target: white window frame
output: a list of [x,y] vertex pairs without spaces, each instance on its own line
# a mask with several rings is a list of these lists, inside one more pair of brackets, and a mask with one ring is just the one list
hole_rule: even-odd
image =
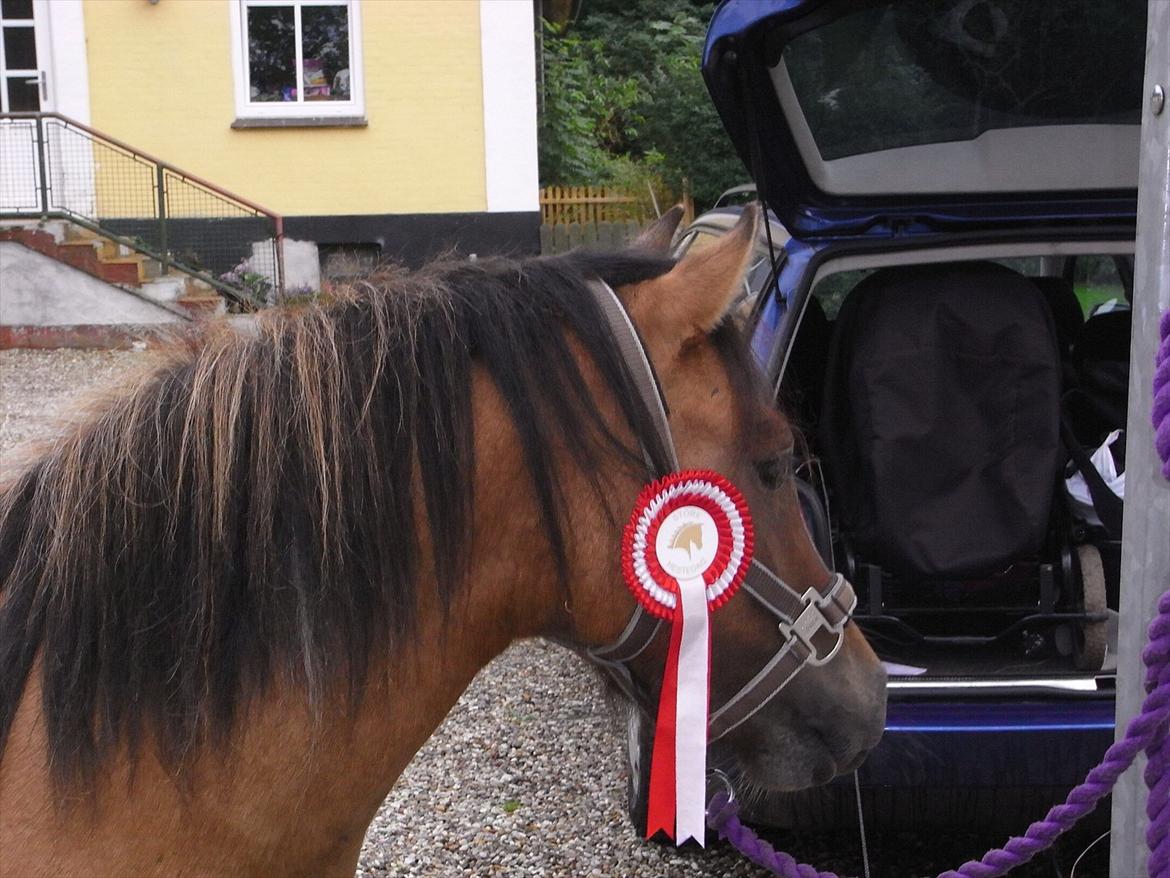
[[[364,118],[365,112],[360,0],[230,0],[230,14],[232,55],[236,116],[238,120],[270,120],[276,123],[280,120],[318,120]],[[294,6],[297,40],[295,65],[297,77],[298,101],[254,102],[250,99],[247,29],[246,24],[247,7]],[[350,101],[303,101],[303,73],[301,25],[301,9],[307,6],[349,6]]]

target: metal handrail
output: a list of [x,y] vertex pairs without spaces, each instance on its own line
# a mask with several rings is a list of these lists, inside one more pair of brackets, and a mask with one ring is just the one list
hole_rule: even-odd
[[90,135],[95,139],[104,141],[153,165],[161,166],[226,198],[274,219],[280,219],[280,215],[248,199],[194,174],[181,169],[170,163],[99,130],[57,112],[45,111],[43,112],[12,112],[0,114],[0,119],[41,118],[55,118]]
[[[271,223],[273,247],[273,293],[276,303],[284,297],[284,221],[281,215],[200,176],[189,172],[104,132],[57,112],[39,112],[17,112],[0,114],[0,121],[29,121],[35,124],[38,173],[39,212],[42,218],[58,217],[66,219],[158,261],[168,268],[174,268],[197,278],[242,303],[256,304],[243,289],[226,282],[216,273],[207,271],[175,258],[168,248],[168,222],[173,221],[167,212],[167,177],[198,188],[205,194]],[[154,220],[158,222],[158,245],[152,247],[141,239],[105,225],[96,217],[86,217],[67,207],[51,205],[49,194],[52,190],[49,150],[49,142],[45,135],[45,123],[53,119],[65,130],[73,129],[84,134],[91,142],[116,149],[129,158],[152,169],[155,192]],[[28,217],[24,209],[6,211],[0,203],[0,217]],[[199,217],[184,216],[184,221]]]

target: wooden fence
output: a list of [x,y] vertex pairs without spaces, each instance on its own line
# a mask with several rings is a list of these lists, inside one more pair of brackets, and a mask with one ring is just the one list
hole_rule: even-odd
[[654,215],[648,205],[646,197],[601,186],[549,186],[540,190],[540,203],[543,224],[553,226],[572,223],[597,223],[635,221],[643,224]]
[[646,224],[633,220],[615,222],[591,222],[581,223],[575,222],[560,224],[542,224],[540,232],[542,254],[552,254],[564,252],[579,247],[606,250],[621,249],[635,238]]
[[[558,253],[578,247],[601,249],[620,249],[629,243],[657,217],[660,200],[648,189],[645,196],[601,186],[549,186],[540,190],[541,220],[541,252],[545,254]],[[684,215],[681,226],[685,227],[694,219],[694,204],[687,187],[683,195]],[[666,201],[665,207],[674,203]]]

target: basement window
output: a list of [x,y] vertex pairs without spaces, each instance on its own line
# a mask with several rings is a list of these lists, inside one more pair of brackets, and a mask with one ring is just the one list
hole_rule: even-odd
[[375,272],[382,260],[382,246],[377,243],[351,243],[347,244],[318,244],[318,250],[320,261],[322,278],[329,281],[341,281],[364,278]]
[[233,127],[365,124],[360,37],[360,0],[234,0],[231,7],[237,121]]

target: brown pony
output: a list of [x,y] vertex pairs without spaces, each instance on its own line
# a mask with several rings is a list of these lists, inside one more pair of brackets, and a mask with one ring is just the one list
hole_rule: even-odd
[[[619,290],[660,377],[682,466],[720,470],[740,486],[755,512],[758,556],[800,590],[829,580],[802,523],[790,473],[791,429],[755,385],[748,357],[724,314],[735,297],[754,236],[755,212],[720,244],[675,264],[661,255],[679,217],[674,213],[628,253],[442,263],[416,274],[379,277],[324,305],[265,316],[251,334],[222,329],[182,351],[61,441],[0,494],[0,875],[352,875],[365,829],[393,783],[478,671],[516,638],[546,635],[581,645],[605,645],[620,632],[635,604],[619,577],[620,525],[649,474],[642,448],[661,463],[662,445],[587,285],[600,278]],[[767,707],[725,739],[746,777],[759,786],[796,789],[853,766],[881,734],[885,675],[860,634],[851,627],[840,655],[823,668],[807,668]],[[779,647],[775,622],[747,599],[736,599],[714,616],[712,702],[740,688]],[[635,664],[640,685],[654,692],[665,659],[657,646]]]

